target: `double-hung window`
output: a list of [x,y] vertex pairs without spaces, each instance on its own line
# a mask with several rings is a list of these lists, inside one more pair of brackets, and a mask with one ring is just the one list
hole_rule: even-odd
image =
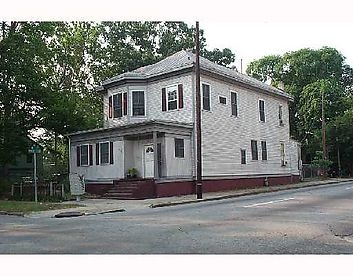
[[284,125],[283,120],[283,109],[282,105],[279,105],[278,114],[279,121],[279,125],[282,126]]
[[245,149],[241,149],[241,164],[246,164],[246,150]]
[[202,84],[202,106],[203,110],[210,110],[210,85],[206,84]]
[[231,92],[231,114],[234,116],[238,116],[237,100],[237,93],[235,92]]
[[280,143],[280,154],[281,162],[281,166],[285,166],[286,165],[285,162],[285,147],[284,143]]
[[109,162],[109,142],[101,142],[103,143],[99,143],[100,151],[99,150],[100,154],[100,164],[108,164]]
[[132,91],[132,116],[145,116],[145,100],[144,91]]
[[252,160],[258,160],[258,152],[257,141],[255,140],[251,140],[251,146]]
[[266,141],[261,141],[261,146],[262,160],[267,160],[267,145]]
[[264,100],[259,100],[259,117],[261,122],[265,122],[265,104]]
[[89,163],[89,146],[87,145],[82,145],[80,148],[80,162],[81,166],[87,166]]
[[178,105],[178,100],[177,85],[175,85],[167,87],[167,94],[168,106],[168,110],[173,110],[177,109]]
[[77,146],[77,166],[86,166],[93,165],[92,150],[92,145],[86,144],[82,145]]
[[122,107],[122,94],[120,93],[118,94],[113,95],[113,100],[114,114],[114,118],[119,118],[123,116]]
[[174,139],[175,143],[175,157],[180,158],[184,158],[184,139],[180,139],[176,138]]

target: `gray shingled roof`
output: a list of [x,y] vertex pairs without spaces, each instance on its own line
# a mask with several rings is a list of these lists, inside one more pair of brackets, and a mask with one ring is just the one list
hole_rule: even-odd
[[[128,79],[133,80],[146,80],[152,77],[158,76],[163,74],[170,73],[184,69],[193,67],[197,56],[190,51],[182,50],[154,64],[142,67],[139,68],[130,72],[124,73],[106,80],[102,82],[102,86]],[[201,69],[236,81],[254,87],[291,99],[293,99],[293,97],[281,90],[241,73],[223,66],[217,64],[206,59],[207,58],[200,57],[200,67]]]

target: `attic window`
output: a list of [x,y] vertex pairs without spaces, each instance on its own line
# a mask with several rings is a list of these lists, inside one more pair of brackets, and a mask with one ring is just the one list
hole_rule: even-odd
[[227,98],[225,97],[219,96],[219,103],[224,104],[226,104]]

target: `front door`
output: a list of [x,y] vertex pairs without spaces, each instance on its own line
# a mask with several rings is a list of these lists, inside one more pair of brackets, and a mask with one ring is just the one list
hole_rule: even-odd
[[154,152],[153,145],[145,145],[144,148],[144,177],[147,178],[153,178],[154,176]]

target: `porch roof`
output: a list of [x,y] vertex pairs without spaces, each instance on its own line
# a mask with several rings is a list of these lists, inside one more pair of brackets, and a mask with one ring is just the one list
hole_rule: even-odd
[[193,123],[181,123],[169,121],[155,120],[150,120],[148,121],[133,123],[129,124],[120,126],[105,128],[100,128],[88,130],[80,131],[74,133],[66,134],[69,138],[73,137],[86,136],[92,134],[97,134],[97,135],[105,133],[114,132],[118,132],[120,136],[125,136],[137,134],[149,133],[154,131],[163,132],[179,132],[182,134],[190,134],[193,129]]

